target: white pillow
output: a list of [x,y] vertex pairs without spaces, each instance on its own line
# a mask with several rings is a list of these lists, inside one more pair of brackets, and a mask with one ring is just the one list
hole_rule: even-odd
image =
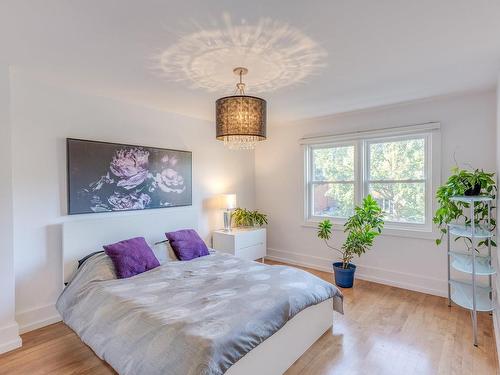
[[168,242],[164,242],[159,244],[152,247],[155,254],[155,255],[160,263],[160,264],[164,264],[165,262],[178,261],[178,260],[172,248]]
[[169,242],[168,242],[165,244],[167,248],[167,254],[170,261],[179,261],[172,248]]

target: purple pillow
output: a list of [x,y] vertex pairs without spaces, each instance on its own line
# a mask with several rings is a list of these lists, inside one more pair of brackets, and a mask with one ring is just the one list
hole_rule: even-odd
[[207,247],[203,240],[201,239],[195,230],[188,229],[171,232],[165,233],[165,234],[175,254],[179,260],[184,261],[193,259],[199,257],[209,255],[209,252]]
[[137,237],[131,239],[125,240],[112,244],[103,246],[107,255],[112,259],[116,272],[118,278],[128,278],[160,266],[159,262],[143,237]]

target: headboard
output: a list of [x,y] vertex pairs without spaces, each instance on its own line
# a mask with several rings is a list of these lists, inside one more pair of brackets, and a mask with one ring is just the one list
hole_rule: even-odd
[[188,228],[197,229],[198,225],[197,216],[192,206],[175,208],[152,210],[123,214],[116,216],[103,217],[70,221],[63,224],[62,236],[63,252],[63,282],[70,280],[78,265],[78,260],[95,251],[103,250],[102,246],[130,238],[141,236],[145,238],[155,252],[160,261],[167,258],[168,250],[164,244],[153,246],[155,242],[165,240],[165,232]]

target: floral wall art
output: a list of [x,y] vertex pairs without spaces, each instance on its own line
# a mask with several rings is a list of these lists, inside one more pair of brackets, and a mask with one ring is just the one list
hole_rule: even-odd
[[192,205],[192,152],[184,151],[74,139],[67,139],[68,193],[68,214],[73,214],[148,209]]

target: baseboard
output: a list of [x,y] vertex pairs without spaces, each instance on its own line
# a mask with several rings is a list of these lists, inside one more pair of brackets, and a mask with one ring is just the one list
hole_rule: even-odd
[[0,354],[19,348],[22,344],[22,341],[19,335],[19,329],[17,323],[13,323],[6,326],[0,328],[0,337],[2,341],[0,343]]
[[42,306],[42,307],[26,310],[16,314],[16,320],[19,325],[19,330],[21,334],[55,323],[61,321],[61,317],[53,304]]
[[[447,285],[446,280],[420,276],[421,275],[403,273],[371,266],[358,265],[355,276],[359,279],[369,281],[405,289],[443,297],[447,297]],[[331,259],[308,255],[295,253],[269,248],[266,258],[328,272],[331,272]]]

